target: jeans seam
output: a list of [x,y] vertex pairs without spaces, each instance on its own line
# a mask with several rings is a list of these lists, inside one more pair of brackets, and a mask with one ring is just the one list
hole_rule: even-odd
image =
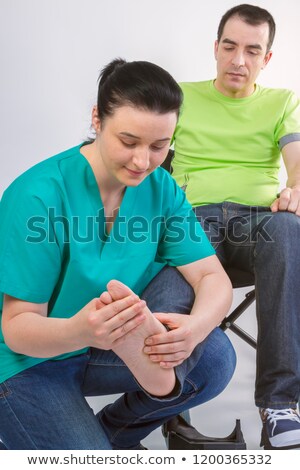
[[1,387],[2,391],[0,394],[0,399],[3,399],[7,397],[12,393],[6,382],[4,382],[0,384],[0,389]]
[[[7,407],[8,407],[13,416],[16,420],[20,427],[26,435],[27,437],[33,445],[33,447],[36,451],[38,449],[31,437],[28,433],[24,427],[22,423],[19,419],[10,405],[9,401],[7,400],[7,396],[12,395],[12,391],[8,388],[6,384],[5,383],[5,387],[9,390],[9,393],[5,395],[2,395],[2,398],[5,399]],[[0,385],[0,386],[4,384],[0,384]]]

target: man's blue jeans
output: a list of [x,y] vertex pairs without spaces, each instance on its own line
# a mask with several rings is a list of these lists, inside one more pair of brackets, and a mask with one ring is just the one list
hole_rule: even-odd
[[[86,354],[59,361],[46,361],[23,372],[0,384],[0,437],[8,449],[81,449],[85,450],[102,449],[131,449],[138,448],[140,441],[169,418],[211,399],[220,393],[227,385],[234,371],[236,358],[227,336],[217,327],[202,344],[197,346],[189,359],[176,368],[177,386],[174,392],[167,397],[158,399],[150,396],[141,389],[124,363],[111,351],[107,351],[92,349]],[[148,286],[143,295],[152,311],[189,313],[193,300],[193,292],[175,268],[165,268]],[[84,396],[97,396],[124,393],[112,404],[108,405],[95,416]]]
[[272,213],[268,207],[252,207],[227,202],[223,203],[196,207],[195,212],[210,240],[217,250],[217,254],[225,269],[230,266],[254,273],[255,277],[256,302],[258,326],[257,351],[257,368],[255,400],[257,406],[265,408],[283,409],[289,407],[296,408],[300,393],[300,232],[300,218],[293,213],[283,212]]

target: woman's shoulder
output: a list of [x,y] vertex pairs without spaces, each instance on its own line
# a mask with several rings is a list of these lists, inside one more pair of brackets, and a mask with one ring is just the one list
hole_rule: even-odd
[[175,180],[169,172],[165,169],[159,166],[147,179],[154,197],[156,199],[161,199],[163,205],[170,207],[175,201],[179,199],[181,200],[184,195],[182,190],[177,184]]
[[174,179],[168,171],[162,167],[157,167],[149,176],[149,181],[150,181],[155,185],[159,187],[162,191],[166,191],[168,187],[172,190],[176,184],[176,183]]
[[3,196],[7,196],[11,194],[19,194],[20,197],[25,197],[26,195],[39,196],[55,193],[57,191],[57,187],[62,184],[62,175],[60,170],[61,162],[66,163],[70,168],[70,172],[73,165],[74,158],[78,157],[80,146],[76,146],[45,159],[42,161],[34,165],[17,177],[8,187],[5,191]]

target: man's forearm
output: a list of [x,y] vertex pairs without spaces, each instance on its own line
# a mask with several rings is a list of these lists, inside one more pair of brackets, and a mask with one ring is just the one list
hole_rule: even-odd
[[299,167],[295,168],[295,170],[289,173],[288,178],[286,185],[288,188],[295,189],[299,189],[300,191],[300,164]]

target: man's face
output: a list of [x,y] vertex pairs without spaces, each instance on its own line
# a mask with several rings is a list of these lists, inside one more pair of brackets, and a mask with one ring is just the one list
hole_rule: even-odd
[[248,24],[238,17],[232,17],[226,22],[220,42],[215,41],[215,56],[217,63],[217,77],[215,83],[216,89],[225,95],[234,98],[241,98],[249,96],[254,92],[256,79],[260,72],[266,65],[271,58],[272,52],[267,52],[267,47],[269,35],[269,26],[266,22],[260,25],[254,26]]

